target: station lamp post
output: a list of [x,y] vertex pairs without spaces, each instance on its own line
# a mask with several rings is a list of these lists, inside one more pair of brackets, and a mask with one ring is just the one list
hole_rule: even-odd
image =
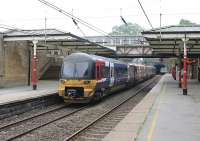
[[32,66],[32,84],[33,90],[36,90],[37,88],[37,55],[36,57],[37,45],[38,41],[34,40],[35,41],[32,41],[34,46],[33,47],[33,51]]
[[181,79],[182,75],[181,77],[182,64],[182,60],[180,55],[179,58],[179,88],[182,88],[182,83],[181,85],[182,81],[182,77]]
[[187,95],[187,59],[188,61],[187,56],[187,50],[186,43],[189,39],[190,38],[186,38],[186,34],[184,38],[182,38],[182,40],[184,44],[184,64],[183,62],[184,67],[183,82],[183,88],[182,86],[183,90],[183,95]]

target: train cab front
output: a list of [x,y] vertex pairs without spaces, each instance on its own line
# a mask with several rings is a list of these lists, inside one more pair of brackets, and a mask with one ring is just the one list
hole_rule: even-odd
[[63,97],[64,101],[67,103],[86,103],[90,101],[92,97],[95,90],[96,85],[96,81],[94,78],[94,73],[92,69],[92,63],[87,61],[80,61],[80,62],[76,60],[76,62],[70,61],[64,61],[61,71],[61,77],[59,81],[59,96]]
[[61,79],[59,85],[59,95],[63,98],[66,103],[88,103],[91,99],[93,95],[96,85],[96,81],[94,80],[65,80]]

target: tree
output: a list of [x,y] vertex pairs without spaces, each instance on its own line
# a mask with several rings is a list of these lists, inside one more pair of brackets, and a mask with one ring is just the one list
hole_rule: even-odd
[[115,26],[112,28],[112,32],[109,34],[114,36],[117,35],[123,35],[121,36],[128,35],[141,35],[141,33],[144,29],[139,25],[135,23],[134,24],[132,23],[126,23],[128,24],[123,24],[119,26]]
[[196,25],[197,24],[185,19],[181,19],[179,23],[179,25],[186,26]]

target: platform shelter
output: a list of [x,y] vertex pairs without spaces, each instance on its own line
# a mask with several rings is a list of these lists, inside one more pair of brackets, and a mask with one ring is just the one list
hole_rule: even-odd
[[178,71],[177,71],[179,78],[178,77],[179,83],[179,87],[183,87],[183,94],[187,95],[187,79],[188,73],[187,75],[188,66],[194,64],[192,65],[197,67],[195,69],[197,74],[198,70],[199,72],[199,67],[200,47],[200,25],[196,25],[192,26],[169,26],[158,28],[157,28],[142,32],[143,35],[149,43],[152,49],[152,55],[167,57],[173,57],[177,58],[178,62],[177,64],[178,68]]
[[[115,55],[115,51],[102,45],[90,41],[82,37],[77,36],[71,33],[55,29],[45,29],[31,30],[11,29],[0,34],[0,87],[10,87],[18,85],[22,86],[23,85],[28,85],[32,84],[36,89],[37,80],[43,77],[43,74],[51,67],[59,72],[59,69],[61,65],[63,57],[70,54],[74,52],[82,52],[106,56],[111,54]],[[57,78],[60,73],[55,73]]]

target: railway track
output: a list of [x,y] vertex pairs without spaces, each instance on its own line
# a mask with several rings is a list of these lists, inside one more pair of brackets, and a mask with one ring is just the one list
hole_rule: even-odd
[[[39,117],[46,116],[49,114],[60,115],[59,111],[64,109],[65,110],[68,105],[65,104],[57,108],[44,112],[38,114],[15,122],[1,126],[0,129],[0,133],[3,132],[9,132],[9,130],[13,131],[14,129],[19,130],[19,128],[23,128],[24,127],[23,124],[25,124],[30,121],[32,122],[34,122],[30,120],[34,120]],[[57,118],[54,118],[51,120],[43,123],[39,125],[22,132],[22,133],[15,135],[10,135],[10,137],[2,139],[8,141],[14,140],[20,137],[30,133],[31,132],[54,122],[66,117],[74,114],[86,108],[88,106],[84,106],[77,109],[76,107],[75,109],[73,108],[69,111],[71,112],[67,112],[61,116],[54,116]]]
[[37,117],[42,116],[49,113],[62,109],[68,106],[66,105],[62,105],[57,108],[51,109],[53,110],[48,110],[48,111],[37,114],[29,117],[25,118],[24,119],[13,122],[10,123],[2,126],[0,126],[0,131],[1,131],[6,128],[13,126],[17,124],[19,124],[26,121],[33,119]]
[[[98,140],[108,133],[132,108],[131,107],[127,109],[126,108],[122,110],[124,112],[116,112],[121,114],[116,115],[114,119],[112,118],[104,123],[103,126],[107,125],[109,126],[104,128],[104,131],[100,131],[103,127],[96,127],[97,123],[118,109],[121,105],[125,105],[125,103],[133,103],[133,107],[145,95],[139,96],[139,94],[141,92],[159,78],[157,77],[147,81],[142,84],[146,86],[139,85],[136,91],[134,89],[134,94],[130,94],[126,96],[122,94],[107,97],[106,99],[99,104],[92,106],[86,105],[88,106],[82,106],[77,108],[71,107],[64,107],[68,105],[64,105],[56,109],[51,110],[22,120],[5,125],[0,128],[0,140],[5,140],[7,141],[16,140],[63,140],[67,136],[66,140],[81,140],[92,140],[93,138]],[[53,124],[57,125],[53,127],[61,127],[61,129],[59,130],[52,128]],[[93,132],[103,133],[99,135],[90,134]],[[43,134],[39,137],[38,137],[41,132]],[[83,136],[86,132],[87,137]],[[94,128],[98,128],[98,130],[94,130]],[[54,138],[53,135],[57,135]],[[65,132],[62,130],[65,129]],[[112,123],[109,122],[112,121]],[[102,126],[102,124],[99,125]]]
[[64,139],[64,141],[83,141],[96,140],[94,141],[100,140],[107,134],[110,132],[113,127],[129,113],[136,104],[136,102],[140,101],[146,94],[147,93],[142,93],[145,89],[149,90],[152,88],[148,86],[152,86],[154,85],[154,81],[160,78],[156,78],[154,79],[146,85],[141,88],[135,92],[135,94],[131,96],[102,115],[94,120],[93,121],[70,136]]
[[18,115],[22,115],[27,112],[32,111],[43,108],[49,106],[62,103],[63,102],[62,98],[59,97],[57,93],[53,93],[53,94],[45,96],[34,98],[29,99],[15,102],[11,102],[6,104],[0,105],[0,120],[4,120],[4,119],[12,117]]

